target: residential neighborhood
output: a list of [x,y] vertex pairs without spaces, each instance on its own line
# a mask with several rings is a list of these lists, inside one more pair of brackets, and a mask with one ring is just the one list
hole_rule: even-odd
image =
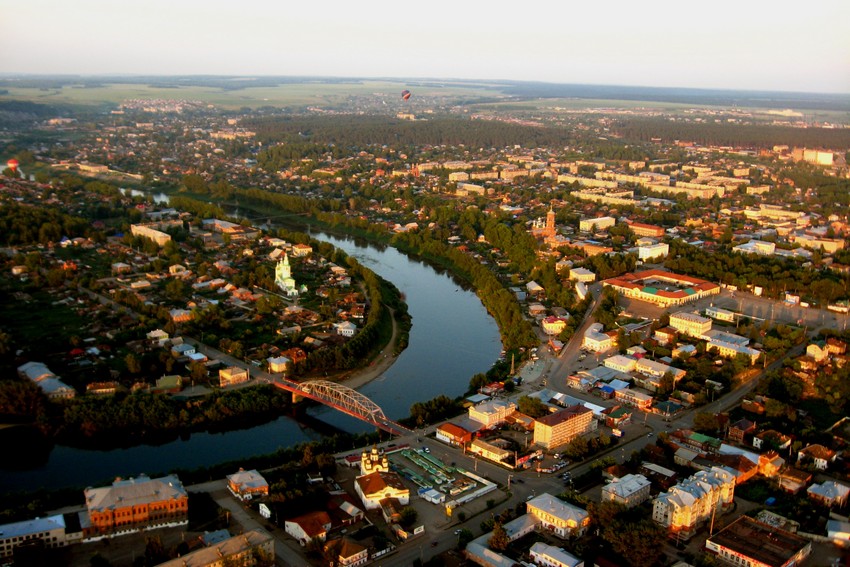
[[284,110],[260,104],[232,106],[192,99],[124,99],[98,111],[1,116],[7,168],[0,179],[0,365],[0,434],[15,462],[0,467],[6,490],[0,517],[2,563],[90,565],[378,565],[587,566],[845,565],[850,544],[848,442],[850,276],[847,124],[818,115],[806,121],[738,105],[627,106],[608,109],[511,99],[511,107],[425,90],[392,106],[372,92]]

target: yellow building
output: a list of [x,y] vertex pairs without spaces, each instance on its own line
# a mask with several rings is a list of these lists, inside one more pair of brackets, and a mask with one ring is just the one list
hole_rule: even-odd
[[544,493],[532,499],[526,503],[527,513],[532,516],[547,530],[562,538],[573,536],[579,536],[583,534],[590,521],[587,511],[563,501],[547,493]]
[[680,312],[669,315],[669,325],[680,332],[693,337],[701,337],[711,329],[712,325],[711,319],[699,315],[695,313],[687,312]]
[[597,424],[593,417],[593,411],[580,405],[575,405],[558,412],[539,418],[535,421],[533,442],[547,449],[552,449],[566,444],[576,437],[595,430]]
[[471,420],[481,423],[486,427],[492,426],[502,422],[510,415],[516,411],[516,405],[512,402],[507,402],[496,400],[491,401],[472,406],[468,410],[468,415]]
[[501,463],[510,456],[511,456],[512,452],[490,444],[480,439],[474,439],[470,445],[468,450],[472,453],[480,456],[485,459]]
[[732,505],[736,480],[732,473],[719,467],[712,467],[711,469],[700,471],[682,482],[674,486],[667,492],[658,495],[653,503],[653,520],[668,529],[670,533],[677,533],[686,538],[691,537],[702,523],[708,521],[712,514],[721,513]]
[[157,245],[162,246],[171,240],[171,236],[168,234],[157,229],[152,226],[139,224],[133,224],[131,227],[131,234],[134,236],[138,236],[149,239],[155,242]]
[[243,383],[249,381],[249,376],[247,370],[239,367],[234,366],[219,370],[220,387],[224,388],[228,386]]

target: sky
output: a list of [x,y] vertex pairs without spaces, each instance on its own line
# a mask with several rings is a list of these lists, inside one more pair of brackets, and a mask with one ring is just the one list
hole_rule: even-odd
[[302,2],[295,0],[28,0],[22,1],[0,0],[0,74],[258,75],[482,79],[591,84],[850,93],[850,0],[714,0],[709,3],[661,0],[540,0],[533,2],[462,0],[381,0]]

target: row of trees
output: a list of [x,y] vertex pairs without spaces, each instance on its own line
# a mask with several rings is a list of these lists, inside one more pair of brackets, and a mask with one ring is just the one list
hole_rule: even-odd
[[816,271],[802,266],[800,262],[792,260],[743,254],[726,249],[708,250],[688,244],[682,241],[675,240],[670,243],[670,255],[664,266],[675,272],[688,274],[712,281],[735,285],[742,288],[750,285],[762,287],[767,297],[781,297],[784,292],[799,293],[823,303],[829,303],[848,294],[849,281],[830,271]]
[[816,128],[798,128],[790,126],[758,125],[746,125],[726,123],[671,121],[666,118],[636,118],[621,118],[613,124],[612,130],[629,140],[648,142],[653,138],[660,138],[667,142],[674,140],[685,140],[704,145],[769,148],[781,143],[793,147],[834,148],[843,148],[850,147],[850,132],[844,129]]
[[188,402],[154,394],[138,393],[126,395],[119,394],[109,397],[83,396],[64,402],[59,421],[46,425],[48,434],[65,442],[77,444],[97,440],[98,444],[135,442],[168,435],[175,435],[178,431],[201,430],[226,422],[245,420],[269,419],[277,416],[289,406],[289,398],[273,386],[265,386],[214,393]]

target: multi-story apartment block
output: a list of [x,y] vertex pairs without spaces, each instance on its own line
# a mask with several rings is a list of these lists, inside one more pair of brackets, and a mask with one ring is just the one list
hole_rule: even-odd
[[643,237],[660,238],[664,236],[665,232],[664,228],[659,226],[634,222],[629,224],[629,227],[636,236]]
[[601,217],[580,220],[579,230],[585,232],[593,232],[607,229],[615,225],[617,220],[612,217],[606,217]]
[[597,424],[593,417],[593,411],[580,405],[576,405],[540,418],[535,421],[533,442],[547,449],[558,447],[566,444],[576,437],[595,430]]
[[736,480],[732,473],[722,468],[713,467],[698,473],[674,486],[667,492],[658,495],[653,504],[653,520],[679,536],[687,539],[692,536],[700,525],[710,519],[713,514],[722,512],[732,505]]
[[0,558],[5,565],[7,560],[11,560],[16,548],[33,544],[39,542],[46,548],[56,548],[68,545],[66,534],[66,524],[63,515],[55,515],[42,518],[37,518],[8,524],[0,525]]

